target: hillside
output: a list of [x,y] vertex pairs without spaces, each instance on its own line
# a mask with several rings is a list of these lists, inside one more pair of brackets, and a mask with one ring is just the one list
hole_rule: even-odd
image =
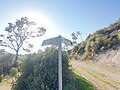
[[89,35],[86,39],[86,40],[80,43],[73,48],[70,55],[71,57],[71,64],[74,69],[78,74],[86,79],[90,82],[91,82],[94,87],[96,87],[96,90],[120,90],[120,54],[120,18],[116,23],[112,24],[111,25],[107,27],[97,31],[94,33]]
[[114,52],[112,53],[117,52],[119,52],[118,48],[119,50],[120,40],[120,19],[113,24],[111,24],[111,25],[100,30],[98,30],[94,33],[93,34],[89,34],[85,41],[82,42],[77,45],[73,48],[71,53],[71,57],[74,57],[76,59],[86,60],[90,60],[91,59],[97,61],[101,59],[97,59],[102,56],[98,56],[102,54],[105,55],[103,54],[107,55],[104,53],[107,53],[111,51],[111,53]]

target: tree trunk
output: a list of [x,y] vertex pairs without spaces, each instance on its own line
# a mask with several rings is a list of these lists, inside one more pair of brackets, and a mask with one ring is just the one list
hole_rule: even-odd
[[10,71],[12,67],[16,67],[16,63],[18,59],[18,50],[16,50],[16,53],[14,62],[10,67],[8,71],[10,72]]
[[15,59],[13,65],[13,67],[16,66],[16,63],[18,59],[18,50],[16,50],[16,54]]

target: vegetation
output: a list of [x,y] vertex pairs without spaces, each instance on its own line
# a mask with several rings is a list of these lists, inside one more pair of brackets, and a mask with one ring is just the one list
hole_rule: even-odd
[[[6,35],[5,33],[5,35],[1,34],[0,36],[2,39],[0,41],[0,45],[6,47],[7,47],[15,51],[16,54],[15,59],[13,65],[13,67],[16,63],[18,59],[18,54],[21,49],[27,52],[31,51],[28,49],[33,47],[33,45],[26,41],[28,40],[28,39],[42,36],[45,32],[46,30],[45,28],[41,27],[39,27],[33,31],[34,30],[30,31],[30,27],[37,24],[34,23],[36,22],[33,22],[29,21],[29,19],[25,17],[23,18],[19,19],[21,20],[16,20],[16,22],[14,23],[9,23],[8,22],[9,26],[5,28]],[[28,45],[28,48],[25,48],[24,45]]]
[[74,32],[70,35],[72,36],[73,44],[76,44],[76,41],[80,35],[80,37],[82,41],[82,37],[80,32],[78,30],[75,34]]
[[[24,63],[23,63],[21,75],[20,76],[14,84],[13,87],[14,90],[58,90],[58,76],[57,55],[57,51],[56,49],[52,47],[53,48],[47,48],[45,51],[45,52],[40,51],[39,53],[35,54],[36,53],[29,55],[28,56]],[[70,67],[68,63],[68,58],[65,52],[62,52],[63,68],[63,90],[93,90],[93,88],[86,80],[75,74],[73,74],[69,67]],[[92,89],[87,89],[90,88]]]
[[86,40],[75,46],[72,50],[72,54],[78,54],[84,59],[92,59],[94,55],[99,53],[103,51],[108,51],[106,50],[112,49],[117,50],[118,45],[119,47],[120,41],[120,18],[116,23],[112,24],[108,27],[97,31],[94,33],[89,35],[86,39]]
[[3,75],[4,76],[9,73],[9,69],[12,64],[13,57],[14,55],[4,51],[5,50],[0,50],[0,76]]
[[16,77],[16,76],[20,71],[20,62],[17,61],[16,66],[12,68],[10,68],[13,62],[13,60],[14,54],[11,54],[7,52],[2,49],[0,51],[0,83],[8,82],[6,83],[10,82],[9,85],[11,83],[12,79],[12,77]]
[[[58,83],[58,74],[57,70],[58,72],[57,59],[57,50],[53,48],[47,48],[45,52],[41,52],[37,54],[28,55],[28,58],[27,59],[22,67],[22,75],[20,76],[16,82],[16,83],[13,88],[15,89],[13,90],[40,90],[38,89],[43,90],[57,90],[58,86],[57,81]],[[69,83],[71,79],[70,77],[72,77],[70,71],[68,67],[69,67],[68,62],[67,64],[68,60],[66,55],[65,53],[61,56],[63,56],[63,85],[64,86]]]
[[14,68],[11,68],[10,74],[12,75],[10,76],[14,76],[18,73],[18,69],[13,67]]
[[[75,77],[75,81],[74,82],[76,89],[77,90],[94,90],[96,88],[94,87],[89,83],[91,82],[88,82],[85,78],[81,77],[78,73],[74,71]],[[72,90],[74,90],[73,88]]]

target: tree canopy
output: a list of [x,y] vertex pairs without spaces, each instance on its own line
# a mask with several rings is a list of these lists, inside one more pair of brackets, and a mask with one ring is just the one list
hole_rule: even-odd
[[[23,18],[22,16],[22,18],[18,20],[17,19],[15,23],[8,23],[9,26],[5,28],[6,35],[5,33],[5,35],[1,34],[0,36],[2,39],[0,41],[1,44],[2,42],[1,46],[7,47],[15,51],[16,55],[14,63],[15,64],[18,58],[18,54],[20,50],[23,50],[27,52],[30,52],[30,48],[34,47],[33,46],[33,45],[26,41],[31,38],[40,37],[44,34],[45,34],[46,30],[44,27],[31,28],[31,27],[36,25],[36,23],[32,21],[28,21],[30,20],[26,17]],[[27,44],[28,47],[24,47],[24,44]]]

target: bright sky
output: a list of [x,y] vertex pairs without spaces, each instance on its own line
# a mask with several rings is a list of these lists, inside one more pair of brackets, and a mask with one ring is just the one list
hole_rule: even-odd
[[[41,44],[42,40],[48,38],[56,36],[60,35],[59,34],[66,38],[71,39],[71,33],[76,31],[80,31],[82,34],[83,39],[84,39],[91,33],[95,32],[95,31],[103,28],[113,23],[120,18],[120,0],[0,0],[0,33],[3,32],[5,27],[8,26],[8,22],[15,22],[16,19],[19,19],[26,16],[31,20],[35,21],[38,25],[43,26],[47,29],[46,35],[40,39],[34,41],[34,45],[37,41],[37,43],[35,47],[39,47]],[[80,40],[80,38],[78,42],[82,41]]]

